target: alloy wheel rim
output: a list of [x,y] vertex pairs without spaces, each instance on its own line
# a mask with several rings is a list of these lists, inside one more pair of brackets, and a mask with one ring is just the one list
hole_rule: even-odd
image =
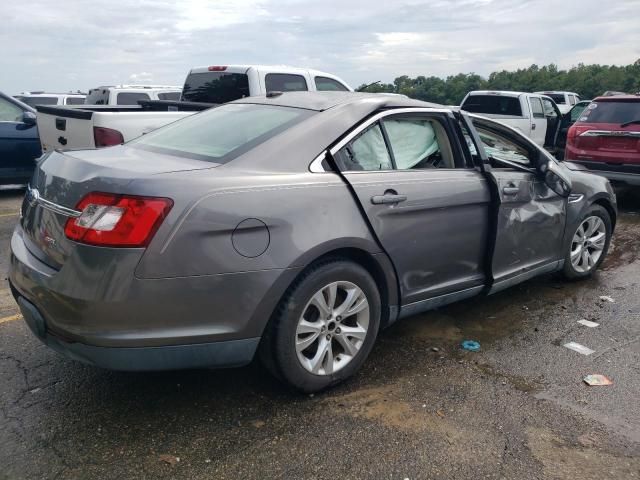
[[606,242],[606,229],[603,220],[597,216],[590,216],[582,222],[576,231],[572,240],[570,258],[573,268],[578,272],[585,273],[593,269],[602,255]]
[[370,320],[369,302],[363,291],[355,284],[345,281],[338,281],[326,285],[320,289],[311,297],[298,321],[295,338],[295,346],[298,359],[305,370],[313,374],[321,376],[330,375],[342,369],[352,361],[361,349],[367,336]]

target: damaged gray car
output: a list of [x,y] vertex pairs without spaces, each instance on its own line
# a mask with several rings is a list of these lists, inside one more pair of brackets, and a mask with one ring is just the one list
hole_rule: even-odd
[[381,330],[401,318],[478,295],[489,295],[541,274],[558,271],[572,279],[590,276],[605,258],[616,221],[616,199],[608,181],[570,164],[561,164],[518,132],[497,122],[453,109],[399,97],[349,93],[276,93],[243,99],[188,117],[123,145],[99,150],[52,152],[40,160],[27,192],[11,242],[10,286],[30,329],[49,347],[79,361],[119,371],[241,366],[259,356],[269,370],[286,383],[305,392],[317,391],[346,379],[361,367]]

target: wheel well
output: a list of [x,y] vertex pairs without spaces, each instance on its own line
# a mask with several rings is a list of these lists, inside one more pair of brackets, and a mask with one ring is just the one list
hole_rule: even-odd
[[301,272],[293,283],[310,268],[318,263],[333,259],[349,260],[365,268],[375,281],[380,293],[381,303],[382,306],[380,328],[384,328],[388,322],[390,314],[389,307],[389,288],[394,286],[389,286],[384,271],[376,259],[367,251],[356,248],[349,247],[334,250],[327,252],[314,260]]
[[617,217],[615,210],[612,205],[608,200],[601,198],[594,201],[594,205],[599,205],[606,209],[610,216],[612,225],[612,230],[615,229],[615,228]]

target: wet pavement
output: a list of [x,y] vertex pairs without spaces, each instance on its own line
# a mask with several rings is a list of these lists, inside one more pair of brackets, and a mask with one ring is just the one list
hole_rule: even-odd
[[[536,279],[491,297],[471,300],[399,322],[381,334],[368,362],[354,379],[326,393],[311,396],[295,394],[283,388],[258,365],[235,370],[174,372],[145,374],[108,372],[67,360],[38,343],[23,323],[6,285],[0,289],[0,479],[169,479],[361,478],[416,479],[640,479],[640,195],[639,191],[620,194],[621,213],[610,254],[594,279],[570,283],[552,275]],[[10,234],[20,202],[20,192],[0,192],[0,269],[6,273]],[[581,378],[591,373],[605,374],[615,382],[612,386],[586,387]],[[562,346],[573,340],[596,351],[587,357]],[[482,349],[476,353],[461,350],[458,344],[467,339],[480,341]],[[576,322],[583,318],[601,324],[591,329]],[[599,299],[608,295],[614,302]]]

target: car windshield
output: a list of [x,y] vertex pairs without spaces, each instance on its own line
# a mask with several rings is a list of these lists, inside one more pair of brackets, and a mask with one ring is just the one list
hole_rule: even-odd
[[129,143],[131,146],[160,153],[216,163],[226,163],[312,115],[314,112],[309,110],[268,105],[246,104],[227,104],[186,118],[149,133]]
[[578,121],[590,123],[604,123],[623,124],[640,118],[640,100],[638,101],[607,101],[593,102],[583,111],[581,116]]
[[474,113],[495,114],[517,116],[522,116],[520,101],[518,97],[495,95],[471,95],[466,100],[461,107],[464,110]]

